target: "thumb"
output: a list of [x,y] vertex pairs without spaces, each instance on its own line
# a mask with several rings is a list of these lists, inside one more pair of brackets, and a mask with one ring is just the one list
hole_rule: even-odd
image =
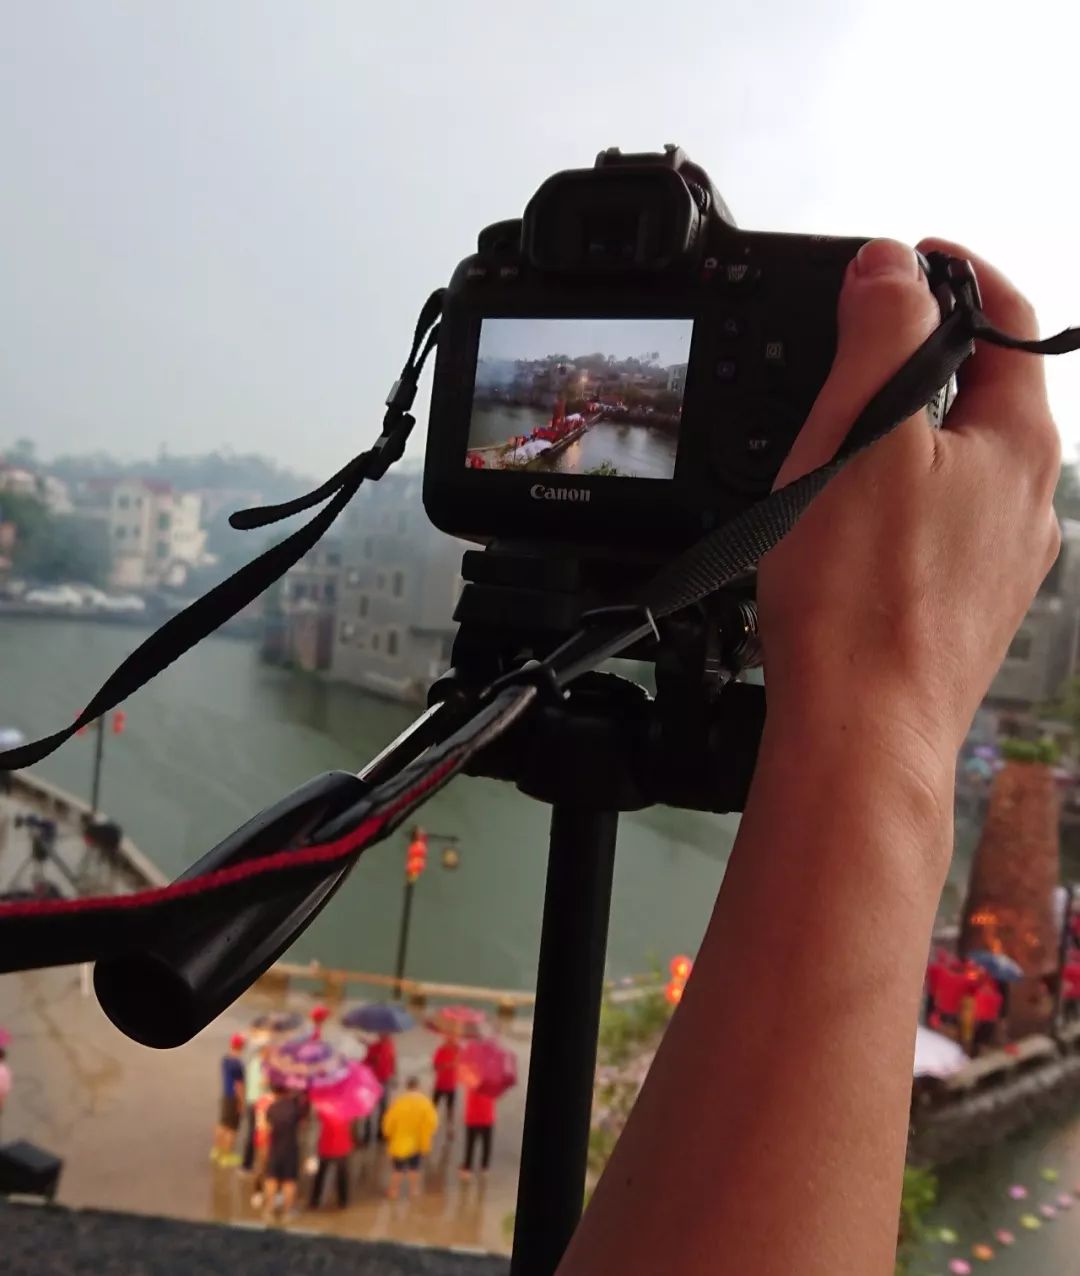
[[875,393],[892,377],[938,324],[940,314],[914,250],[896,240],[883,239],[867,241],[847,268],[838,304],[838,343],[833,365],[812,409],[778,475],[775,486],[781,487],[829,460],[835,454],[861,411]]

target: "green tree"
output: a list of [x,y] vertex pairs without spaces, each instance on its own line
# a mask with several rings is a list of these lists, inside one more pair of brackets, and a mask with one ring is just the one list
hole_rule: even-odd
[[17,529],[13,563],[17,572],[33,580],[44,582],[75,581],[103,586],[108,576],[109,556],[102,523],[74,516],[54,516],[37,497],[15,493],[2,493],[0,497],[0,520],[13,523]]
[[913,1248],[927,1235],[923,1216],[936,1203],[938,1186],[937,1179],[930,1171],[909,1165],[905,1167],[903,1181],[898,1238],[898,1248],[896,1270],[897,1276],[902,1276],[910,1270]]
[[100,525],[92,521],[72,516],[47,517],[32,536],[17,541],[14,564],[18,571],[29,578],[44,582],[69,581],[101,586],[106,583],[109,570],[109,556]]
[[13,523],[16,529],[17,539],[20,543],[35,536],[49,519],[50,515],[42,501],[35,496],[13,492],[2,492],[0,496],[0,521]]

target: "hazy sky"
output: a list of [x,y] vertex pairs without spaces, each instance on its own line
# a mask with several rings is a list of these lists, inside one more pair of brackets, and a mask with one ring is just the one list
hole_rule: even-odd
[[598,352],[622,359],[656,353],[658,364],[665,365],[687,362],[693,327],[691,319],[487,319],[482,324],[478,356],[489,359],[536,359],[555,354],[565,354],[572,358]]
[[[0,62],[0,245],[0,443],[26,433],[45,452],[102,446],[127,456],[218,447],[257,449],[309,472],[333,469],[373,437],[422,300],[472,248],[483,223],[518,214],[540,180],[558,168],[586,165],[607,144],[647,150],[677,140],[710,169],[741,225],[763,229],[957,238],[1001,264],[1038,303],[1047,331],[1080,319],[1074,115],[1077,69],[1072,6],[1062,3],[849,3],[585,0],[376,3],[371,0],[14,0],[6,6]],[[1052,397],[1069,448],[1080,442],[1080,356],[1050,362]]]

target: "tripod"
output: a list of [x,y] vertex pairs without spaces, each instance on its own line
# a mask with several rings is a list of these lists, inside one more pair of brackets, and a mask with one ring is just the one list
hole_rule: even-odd
[[[732,670],[752,662],[756,647],[754,611],[735,595],[666,626],[663,635],[634,654],[657,662],[657,697],[611,672],[580,677],[567,699],[542,705],[470,764],[467,773],[512,781],[524,793],[552,805],[550,837],[512,1261],[511,1276],[553,1276],[580,1218],[584,1199],[593,1087],[619,812],[659,803],[715,811],[741,810],[753,771],[764,715],[763,689],[733,681]],[[432,701],[447,699],[463,686],[479,686],[531,656],[545,656],[584,611],[603,602],[606,593],[625,596],[625,565],[570,557],[553,561],[550,547],[495,546],[466,553],[462,570],[466,583],[455,618],[462,622],[454,649],[454,668],[432,688]],[[509,581],[540,582],[527,589]]]
[[16,817],[16,827],[26,826],[29,830],[30,848],[28,856],[12,876],[4,893],[16,892],[25,873],[30,873],[30,890],[33,895],[40,896],[58,893],[56,887],[46,877],[45,869],[50,863],[67,882],[76,896],[79,892],[78,882],[68,867],[57,854],[55,848],[57,829],[55,822],[34,816]]

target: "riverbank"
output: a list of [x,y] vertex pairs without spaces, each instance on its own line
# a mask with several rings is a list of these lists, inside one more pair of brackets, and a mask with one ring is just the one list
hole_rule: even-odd
[[[34,621],[87,623],[148,630],[154,630],[194,600],[184,600],[182,604],[174,607],[149,606],[143,611],[120,611],[88,606],[77,609],[49,606],[0,598],[0,623],[8,621]],[[228,619],[216,632],[222,636],[254,642],[262,635],[262,619],[251,616],[240,615]]]

